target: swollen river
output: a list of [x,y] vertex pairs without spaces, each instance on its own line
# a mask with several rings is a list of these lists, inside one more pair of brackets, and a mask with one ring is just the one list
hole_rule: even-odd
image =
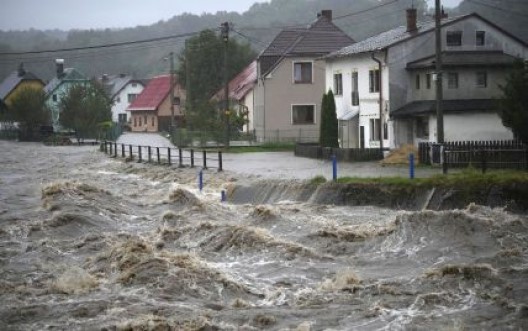
[[209,169],[204,171],[204,191],[197,189],[197,169],[140,164],[110,158],[93,147],[46,147],[39,144],[0,141],[0,330],[373,330],[525,330],[528,323],[528,217],[472,204],[463,210],[439,211],[405,211],[372,207],[336,206],[297,201],[287,192],[301,186],[302,182],[276,183],[285,187],[280,199],[275,198],[257,205],[234,201],[220,202],[220,190],[231,191],[240,185],[262,196],[275,183]]

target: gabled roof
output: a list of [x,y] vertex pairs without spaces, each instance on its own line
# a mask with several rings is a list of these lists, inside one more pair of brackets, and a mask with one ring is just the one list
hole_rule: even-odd
[[[455,99],[451,100],[442,100],[442,108],[444,112],[449,113],[479,111],[492,111],[496,110],[496,100],[492,99]],[[432,114],[436,112],[436,100],[421,100],[419,101],[414,101],[405,105],[402,107],[391,112],[390,115],[393,118],[404,118]]]
[[303,57],[307,56],[320,57],[355,42],[354,40],[345,33],[332,22],[331,17],[324,15],[320,15],[316,21],[306,28],[288,29],[282,30],[268,46],[259,56],[259,60],[261,69],[261,74],[265,74],[272,70],[277,63],[284,57],[292,57],[296,56]]
[[65,81],[78,82],[85,82],[89,80],[80,72],[74,68],[65,68],[62,77],[54,77],[44,88],[44,92],[48,95],[52,93],[61,83]]
[[[435,26],[435,22],[433,20],[428,22],[422,22],[417,24],[417,30],[410,32],[407,31],[407,26],[401,26],[381,33],[354,44],[331,53],[324,57],[327,59],[339,58],[357,54],[383,50],[404,41],[414,38],[423,34],[434,30]],[[475,17],[485,22],[524,45],[526,45],[526,43],[493,23],[474,13],[470,14],[442,20],[442,27],[450,25],[470,17]]]
[[[455,52],[442,52],[442,66],[446,68],[462,66],[467,67],[475,66],[482,67],[495,67],[510,66],[514,64],[517,58],[508,54],[506,54],[501,51],[457,51]],[[435,68],[436,60],[435,55],[427,57],[411,62],[407,63],[406,69]]]
[[131,75],[120,74],[118,75],[104,75],[100,80],[104,87],[108,95],[113,100],[128,84],[132,83],[136,83],[140,84],[144,86],[143,82],[139,80],[135,80]]
[[127,110],[131,111],[146,110],[157,110],[161,103],[166,99],[170,92],[170,75],[161,75],[151,79],[147,85],[144,89],[138,96],[130,105]]
[[41,82],[44,86],[44,83],[38,77],[33,74],[29,72],[25,72],[21,77],[18,72],[19,71],[14,71],[7,77],[4,80],[0,85],[0,99],[4,99],[23,81],[35,80]]
[[[257,73],[256,60],[252,62],[231,80],[228,84],[229,94],[229,98],[239,101],[244,98],[249,91],[256,85],[257,77]],[[219,99],[224,99],[224,88],[221,88],[212,98]]]

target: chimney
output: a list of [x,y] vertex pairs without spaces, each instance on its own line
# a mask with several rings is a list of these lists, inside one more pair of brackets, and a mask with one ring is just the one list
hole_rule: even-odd
[[56,64],[56,69],[57,77],[60,78],[64,75],[64,59],[57,59],[55,60]]
[[25,71],[23,63],[21,62],[18,68],[18,77],[23,77],[26,73],[26,71]]
[[107,82],[108,80],[108,75],[107,74],[103,74],[102,77],[102,79],[100,79],[104,82]]
[[415,8],[411,8],[406,10],[407,26],[407,32],[415,32],[417,29],[417,11]]
[[320,14],[319,13],[318,17],[325,17],[330,21],[332,21],[332,10],[322,10]]

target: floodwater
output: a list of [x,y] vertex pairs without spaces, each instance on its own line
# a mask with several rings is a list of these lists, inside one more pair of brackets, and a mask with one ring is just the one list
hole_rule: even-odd
[[259,205],[220,201],[220,191],[242,185],[251,187],[255,193],[269,188],[272,182],[210,169],[204,172],[204,191],[197,189],[197,169],[179,169],[112,159],[92,147],[47,147],[37,144],[0,141],[0,330],[424,330],[524,330],[528,324],[528,217],[472,204],[463,210],[441,211],[407,211],[365,207],[322,205],[295,201],[284,194]]

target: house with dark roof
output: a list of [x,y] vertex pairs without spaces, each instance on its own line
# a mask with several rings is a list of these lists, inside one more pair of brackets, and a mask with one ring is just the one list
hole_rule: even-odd
[[144,85],[143,81],[134,78],[130,75],[123,74],[115,75],[108,75],[104,74],[99,80],[112,101],[112,121],[116,123],[127,124],[130,118],[131,118],[130,113],[127,109],[130,105],[144,89]]
[[0,83],[0,109],[5,108],[2,110],[7,111],[10,105],[11,101],[20,91],[26,88],[30,88],[38,90],[42,90],[44,87],[44,82],[32,73],[25,70],[22,62],[19,66],[18,70],[14,71]]
[[342,147],[384,147],[395,148],[405,144],[416,144],[423,141],[437,142],[435,78],[440,76],[443,86],[444,141],[475,140],[491,140],[512,139],[512,132],[502,125],[493,100],[500,95],[499,85],[504,83],[508,72],[517,58],[524,59],[528,58],[528,48],[524,42],[491,22],[476,14],[441,19],[442,63],[441,75],[435,74],[435,22],[417,23],[416,9],[408,9],[407,14],[407,24],[374,36],[326,55],[326,86],[334,91],[340,127],[339,135]]
[[169,131],[172,120],[172,115],[174,115],[174,125],[178,127],[182,125],[184,115],[182,110],[182,106],[185,102],[185,91],[180,84],[176,76],[174,83],[174,98],[171,103],[171,80],[170,75],[161,75],[151,79],[143,90],[131,104],[127,109],[131,115],[131,130],[137,132],[152,132]]
[[255,106],[253,120],[257,141],[266,141],[271,139],[290,140],[318,141],[321,112],[321,103],[322,97],[325,92],[325,62],[321,57],[355,42],[332,22],[332,10],[323,10],[314,22],[307,27],[283,29],[259,56],[257,60],[257,84],[254,89]]
[[80,72],[74,68],[64,68],[64,59],[56,59],[56,76],[49,81],[44,88],[44,92],[46,93],[46,104],[51,113],[52,124],[56,132],[62,129],[59,122],[60,116],[60,108],[59,108],[61,99],[67,95],[71,87],[80,84],[85,84],[89,83],[89,79],[87,78]]
[[[252,132],[254,128],[254,88],[257,83],[257,60],[253,61],[232,79],[228,84],[228,93],[230,108],[237,112],[238,115],[244,116],[247,121],[243,128],[243,132]],[[225,94],[225,89],[221,88],[213,97],[214,100],[224,100]]]

